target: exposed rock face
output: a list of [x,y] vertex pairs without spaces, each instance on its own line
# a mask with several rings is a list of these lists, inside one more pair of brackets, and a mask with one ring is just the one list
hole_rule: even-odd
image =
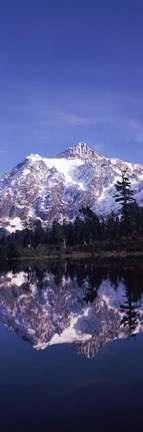
[[71,159],[75,157],[77,157],[87,162],[87,161],[91,161],[92,163],[95,159],[95,162],[99,157],[99,159],[102,158],[102,155],[101,155],[97,152],[91,149],[83,142],[80,143],[79,143],[74,147],[69,147],[65,152],[61,152],[58,156],[58,158],[62,158]]
[[21,221],[40,218],[43,224],[50,225],[55,219],[61,222],[64,220],[73,220],[82,206],[89,206],[99,215],[106,216],[112,208],[116,213],[119,209],[119,204],[115,202],[113,197],[115,192],[114,185],[120,175],[121,170],[126,170],[135,192],[135,198],[140,205],[143,205],[143,165],[127,163],[117,159],[109,159],[92,150],[84,143],[79,143],[76,147],[69,148],[54,159],[50,159],[34,154],[29,155],[24,161],[16,166],[11,172],[4,175],[0,181],[0,223],[3,227],[12,225],[20,229],[21,225]]

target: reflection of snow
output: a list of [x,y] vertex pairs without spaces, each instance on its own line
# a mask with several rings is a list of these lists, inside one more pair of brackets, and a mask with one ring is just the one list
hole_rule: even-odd
[[125,288],[124,283],[120,282],[116,290],[114,289],[109,280],[103,280],[98,291],[98,295],[99,295],[101,299],[105,300],[105,301],[108,305],[109,308],[113,308],[117,310],[119,310],[121,304],[124,303],[125,299]]
[[[0,278],[0,319],[10,331],[14,331],[21,337],[29,341],[34,348],[38,349],[42,349],[54,344],[71,344],[74,349],[88,356],[95,355],[101,348],[115,339],[128,337],[130,333],[129,325],[120,324],[125,312],[120,307],[127,303],[128,299],[126,294],[127,289],[121,281],[115,290],[112,286],[109,279],[103,280],[97,292],[97,296],[92,303],[86,303],[84,299],[84,292],[88,287],[87,280],[83,280],[82,288],[79,288],[76,277],[72,278],[63,276],[60,285],[56,286],[54,276],[52,273],[45,272],[39,290],[38,281],[38,276],[21,271],[18,273],[9,272]],[[139,310],[140,314],[137,318],[137,325],[133,333],[141,332],[143,328],[143,295],[139,303],[140,307],[135,303],[135,307]]]
[[11,287],[12,284],[17,286],[18,287],[19,287],[25,282],[27,275],[28,274],[22,271],[21,272],[14,274],[12,273],[14,272],[8,272],[7,275],[7,279],[10,281],[7,281],[7,285],[10,285]]
[[91,334],[89,334],[82,332],[82,326],[78,328],[77,327],[78,321],[83,319],[83,317],[87,315],[86,311],[84,312],[86,313],[80,316],[71,316],[70,319],[70,325],[66,328],[65,328],[61,334],[55,333],[53,337],[51,338],[50,342],[44,344],[38,343],[38,344],[34,346],[34,348],[39,349],[43,349],[50,345],[66,343],[71,343],[76,341],[78,342],[82,341],[82,343],[87,341],[91,338]]

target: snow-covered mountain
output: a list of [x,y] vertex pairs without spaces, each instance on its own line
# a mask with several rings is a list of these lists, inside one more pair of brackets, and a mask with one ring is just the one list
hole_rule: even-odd
[[[18,336],[31,344],[37,350],[44,349],[51,345],[58,344],[66,344],[76,352],[84,354],[88,357],[92,357],[107,344],[118,338],[127,338],[130,334],[130,328],[132,320],[136,322],[135,326],[132,330],[132,334],[143,331],[143,296],[142,294],[139,302],[131,302],[138,311],[136,320],[135,317],[135,308],[132,315],[124,325],[123,321],[123,317],[127,312],[127,305],[124,313],[121,309],[121,304],[126,304],[127,298],[126,287],[124,282],[120,282],[115,291],[109,279],[103,279],[97,292],[97,296],[92,303],[85,301],[85,293],[90,286],[88,279],[83,280],[82,287],[78,285],[77,277],[72,278],[63,276],[57,286],[55,280],[55,276],[51,273],[46,271],[42,278],[44,279],[39,281],[35,273],[30,274],[24,271],[17,273],[10,272],[3,274],[0,278],[0,321],[6,326],[9,331],[17,333]],[[128,307],[130,311],[131,303],[129,299]]]
[[85,143],[80,143],[72,148],[68,148],[65,152],[61,153],[55,158],[45,158],[35,154],[31,154],[25,158],[25,160],[17,165],[10,173],[6,173],[0,180],[0,225],[7,228],[11,231],[22,228],[22,221],[39,218],[46,225],[50,225],[55,219],[61,222],[64,220],[73,220],[82,206],[88,206],[99,215],[106,216],[111,210],[118,211],[120,205],[116,203],[113,197],[115,191],[114,184],[120,176],[121,170],[126,169],[135,193],[135,198],[140,205],[143,205],[143,165],[128,163],[118,159],[110,159],[105,157],[89,148]]

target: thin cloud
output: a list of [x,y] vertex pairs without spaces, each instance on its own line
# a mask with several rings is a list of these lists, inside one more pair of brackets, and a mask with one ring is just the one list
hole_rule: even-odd
[[61,109],[59,109],[51,107],[44,107],[39,106],[35,107],[31,107],[29,110],[29,116],[36,119],[40,124],[46,124],[49,126],[58,126],[56,127],[64,126],[68,127],[69,126],[80,126],[91,123],[91,119],[87,118],[86,115],[81,115],[78,113],[71,111],[64,111]]
[[132,139],[137,143],[143,143],[143,127],[142,125],[138,120],[134,119],[129,119],[129,123],[131,130]]
[[0,153],[8,153],[12,151],[13,150],[0,150]]
[[[79,134],[81,127],[82,133],[92,138],[93,134],[95,141],[101,142],[103,147],[111,142],[112,146],[116,141],[116,137],[120,139],[121,143],[129,143],[134,141],[139,144],[143,142],[143,126],[138,120],[134,118],[143,105],[143,99],[119,92],[115,91],[109,92],[97,91],[92,94],[77,94],[79,93],[62,94],[62,98],[54,95],[52,99],[44,95],[34,94],[30,100],[26,100],[21,105],[19,100],[14,107],[10,104],[7,119],[3,119],[0,126],[1,132],[1,141],[6,135],[11,140],[15,136],[21,139],[29,139],[49,141],[55,138],[55,131],[59,129],[59,137],[63,135],[66,128],[66,133],[72,129],[74,134]],[[5,153],[10,151],[1,149],[0,153]],[[136,108],[136,115],[133,114]]]
[[[99,114],[98,109],[94,108],[95,109],[87,112],[86,108],[82,110],[81,106],[77,107],[77,111],[68,111],[70,110],[65,111],[55,108],[48,108],[50,107],[45,108],[38,106],[34,107],[28,108],[29,112],[29,116],[33,119],[35,118],[36,122],[42,125],[52,126],[57,127],[71,127],[86,126],[102,124],[112,124],[117,125],[122,122],[118,115],[112,114],[106,114],[105,110]],[[83,110],[82,114],[79,113]]]

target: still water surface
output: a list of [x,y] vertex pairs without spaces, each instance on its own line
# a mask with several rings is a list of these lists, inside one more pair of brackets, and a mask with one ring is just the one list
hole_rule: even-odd
[[73,431],[93,430],[100,431],[143,430],[143,273],[143,262],[111,262],[106,263],[53,263],[48,265],[24,264],[14,268],[1,269],[0,284],[0,340],[1,344],[0,359],[0,429],[6,431]]

